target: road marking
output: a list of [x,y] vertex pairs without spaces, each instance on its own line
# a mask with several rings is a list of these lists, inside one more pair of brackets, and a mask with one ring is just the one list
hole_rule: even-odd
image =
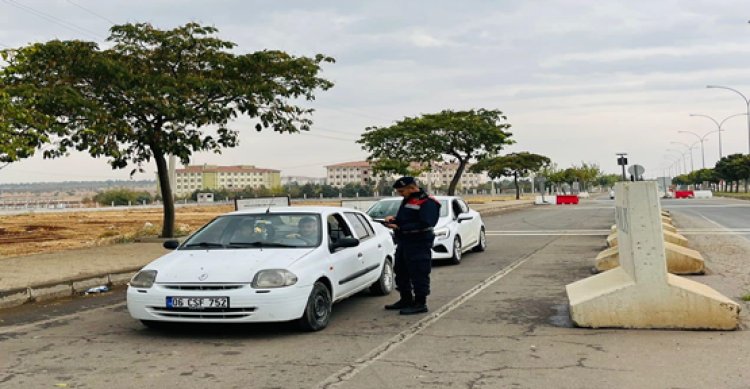
[[[486,236],[605,236],[611,234],[611,230],[595,229],[582,229],[578,230],[496,230],[486,231]],[[715,224],[721,228],[694,228],[678,229],[678,233],[685,235],[735,235],[750,234],[750,227],[746,228],[728,228],[721,225],[706,218],[706,220]]]
[[59,321],[72,319],[84,314],[117,308],[118,308],[127,304],[124,302],[118,302],[113,304],[92,309],[88,309],[78,312],[66,315],[59,316],[48,319],[25,324],[6,327],[0,327],[0,334],[4,334],[23,331],[29,328],[56,322]]
[[535,254],[549,245],[548,243],[524,257],[494,274],[449,302],[432,314],[415,323],[405,330],[394,336],[351,364],[343,368],[318,384],[316,388],[323,389],[336,388],[353,378],[360,372],[389,353],[396,348],[424,330],[437,321],[460,306],[472,297],[481,292],[526,262]]

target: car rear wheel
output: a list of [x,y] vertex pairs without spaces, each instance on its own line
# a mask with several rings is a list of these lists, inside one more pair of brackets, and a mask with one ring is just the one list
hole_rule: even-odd
[[473,251],[478,252],[482,252],[486,250],[487,245],[485,228],[483,226],[480,230],[479,236],[479,240],[477,244],[473,249]]
[[331,293],[324,283],[317,281],[314,285],[310,295],[303,315],[299,320],[300,327],[304,330],[309,331],[319,331],[326,327],[329,323],[332,309],[332,304]]
[[384,261],[383,268],[381,274],[379,278],[370,288],[371,293],[378,295],[388,295],[393,290],[394,284],[394,279],[393,266],[390,259],[386,258]]
[[461,263],[462,257],[462,249],[461,240],[459,236],[454,237],[453,250],[453,255],[450,260],[451,264],[457,265]]

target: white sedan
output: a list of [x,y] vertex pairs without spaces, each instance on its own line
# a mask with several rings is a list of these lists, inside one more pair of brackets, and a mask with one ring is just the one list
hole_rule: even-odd
[[[434,196],[441,204],[440,217],[434,230],[436,236],[433,244],[432,259],[448,260],[455,265],[460,263],[464,253],[470,250],[477,251],[484,251],[487,247],[485,227],[480,214],[468,206],[462,198],[454,196]],[[375,220],[381,220],[390,215],[395,215],[402,201],[400,197],[381,199],[366,212]]]
[[131,279],[127,292],[127,305],[130,315],[150,327],[158,327],[165,322],[274,322],[298,320],[303,329],[315,331],[325,328],[329,322],[333,303],[366,289],[378,295],[388,295],[393,289],[393,261],[395,248],[388,230],[360,211],[337,207],[280,207],[237,211],[217,217],[180,244],[176,241],[166,241],[164,247],[175,250],[148,264]]

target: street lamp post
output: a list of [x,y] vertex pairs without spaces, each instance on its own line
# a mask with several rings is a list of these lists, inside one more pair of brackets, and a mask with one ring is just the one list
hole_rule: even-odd
[[723,156],[722,148],[721,131],[727,131],[722,129],[723,124],[729,119],[734,117],[741,116],[747,116],[749,113],[741,113],[737,114],[731,115],[725,118],[720,122],[719,122],[712,117],[708,115],[698,114],[690,114],[690,116],[697,117],[702,117],[707,118],[713,121],[716,125],[719,138],[719,158],[720,160]]
[[724,89],[732,91],[736,93],[742,97],[746,104],[748,124],[748,153],[750,153],[750,100],[743,94],[739,91],[730,87],[714,85],[707,85],[706,88],[711,88]]
[[[668,149],[665,151],[670,151],[675,152],[682,156],[683,164],[682,166],[685,173],[686,174],[688,173],[687,168],[686,158],[685,153],[677,149]],[[679,161],[679,157],[678,155],[678,159]]]
[[694,167],[693,152],[692,152],[698,142],[696,142],[691,146],[685,143],[681,142],[672,141],[671,144],[681,145],[684,146],[689,150],[690,154],[690,162],[691,172],[695,170]]
[[701,145],[702,164],[702,168],[704,169],[706,168],[705,163],[705,159],[704,142],[707,136],[713,133],[720,132],[720,130],[712,131],[706,133],[702,136],[694,132],[688,131],[683,131],[681,130],[677,132],[680,133],[684,133],[691,134],[697,137]]

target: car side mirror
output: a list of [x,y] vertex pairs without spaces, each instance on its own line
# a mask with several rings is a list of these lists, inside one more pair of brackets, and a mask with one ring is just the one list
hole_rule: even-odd
[[180,243],[176,240],[166,240],[168,241],[164,241],[163,246],[165,249],[174,250],[178,248]]
[[345,237],[339,239],[331,244],[331,250],[335,250],[341,248],[347,248],[354,247],[358,246],[360,242],[358,239],[354,238],[349,238]]
[[463,221],[470,220],[474,218],[475,217],[471,215],[466,213],[463,213],[458,216],[457,220],[459,223]]

